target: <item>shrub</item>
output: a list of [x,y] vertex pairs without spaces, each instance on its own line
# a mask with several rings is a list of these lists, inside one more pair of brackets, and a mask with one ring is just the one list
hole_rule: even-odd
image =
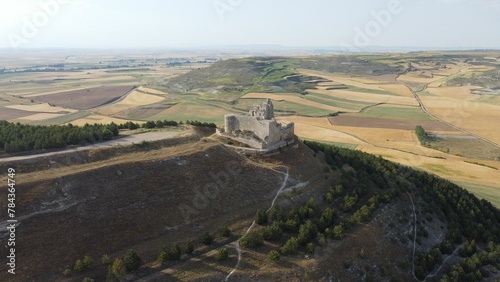
[[175,244],[172,249],[172,251],[168,253],[168,256],[167,256],[169,260],[176,260],[180,259],[182,252],[181,253],[181,248],[176,244]]
[[297,238],[293,237],[291,237],[285,244],[281,249],[281,252],[286,255],[289,254],[293,254],[297,252],[299,246],[299,242]]
[[265,210],[258,210],[255,216],[255,222],[260,225],[266,224],[268,220],[268,218],[267,214]]
[[110,264],[110,259],[109,255],[105,254],[101,257],[101,260],[102,264],[106,265],[109,264]]
[[90,269],[93,267],[94,263],[93,259],[89,256],[85,256],[83,260],[83,265],[85,270]]
[[313,254],[314,252],[314,245],[313,243],[309,243],[306,245],[306,249],[308,253]]
[[94,282],[94,280],[88,277],[86,277],[81,281],[84,282]]
[[72,275],[72,271],[69,269],[65,269],[63,273],[64,276],[67,277],[71,276]]
[[77,272],[83,272],[85,269],[85,267],[82,260],[80,260],[80,259],[76,261],[73,269]]
[[201,235],[200,240],[200,242],[205,245],[211,245],[213,241],[213,237],[207,232],[205,232]]
[[227,224],[223,226],[219,231],[219,235],[222,237],[230,237],[231,233],[230,229],[228,228]]
[[191,240],[187,242],[184,249],[184,253],[187,254],[192,254],[194,250],[195,247],[192,241]]
[[282,238],[283,232],[278,222],[274,222],[273,224],[264,228],[263,232],[263,236],[264,240],[271,241],[278,240]]
[[123,259],[123,262],[126,270],[129,271],[133,271],[139,269],[139,268],[142,264],[142,260],[136,252],[132,250],[129,250]]
[[166,250],[163,247],[159,252],[157,258],[157,262],[161,264],[165,263],[166,262],[168,258],[168,254]]
[[247,234],[240,239],[240,243],[242,247],[247,248],[255,248],[263,245],[264,239],[261,231],[252,231]]
[[124,263],[124,261],[120,258],[116,258],[118,259],[115,259],[112,265],[109,269],[106,281],[117,279],[119,279],[118,280],[124,277],[126,273],[126,269]]
[[218,250],[216,255],[215,258],[218,261],[222,261],[227,259],[228,257],[228,250],[224,247]]
[[269,252],[268,255],[267,254],[269,260],[275,262],[280,260],[280,255],[277,251],[273,250]]

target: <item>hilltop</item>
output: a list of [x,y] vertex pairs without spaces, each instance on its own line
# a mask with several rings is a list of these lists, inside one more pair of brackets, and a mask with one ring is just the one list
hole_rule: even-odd
[[[446,274],[453,278],[452,265],[489,254],[491,259],[483,260],[470,269],[461,265],[463,277],[477,277],[476,269],[484,277],[499,278],[494,269],[498,268],[500,212],[489,203],[440,178],[402,166],[362,152],[311,143],[299,143],[298,148],[288,148],[269,157],[244,157],[209,137],[211,131],[193,128],[183,137],[137,146],[87,151],[35,161],[6,164],[16,167],[19,187],[17,197],[22,204],[18,216],[20,223],[17,235],[22,244],[17,254],[20,267],[15,279],[41,281],[80,281],[85,277],[104,281],[109,264],[101,262],[101,257],[106,254],[112,262],[133,248],[145,262],[140,269],[129,273],[129,278],[143,281],[222,280],[233,271],[230,281],[256,279],[263,281],[285,280],[290,281],[337,279],[344,281],[374,280],[379,281],[408,281],[436,273],[434,280]],[[157,260],[162,249],[172,254],[176,244],[184,246],[191,240],[194,244],[194,251],[188,255],[172,257],[159,266]],[[86,255],[95,261],[91,269],[65,277],[63,273]],[[239,265],[236,241],[242,246],[252,236],[264,236],[265,240],[251,248],[243,248]],[[215,252],[225,246],[229,257],[222,261],[215,261]],[[298,248],[285,251],[284,247],[293,236],[299,239]],[[205,246],[200,240],[200,235],[206,232],[214,237],[214,242]],[[278,262],[269,261],[267,255],[273,249],[282,255]],[[258,223],[244,236],[256,217]],[[262,220],[262,212],[274,205]],[[221,235],[225,225],[231,234]]]

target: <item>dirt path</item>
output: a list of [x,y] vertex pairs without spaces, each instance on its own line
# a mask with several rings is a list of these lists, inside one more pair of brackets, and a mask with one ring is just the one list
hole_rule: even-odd
[[124,146],[145,141],[154,141],[176,137],[180,132],[168,131],[164,132],[150,132],[139,134],[131,135],[116,139],[100,143],[96,143],[91,145],[58,151],[46,153],[31,155],[11,157],[4,158],[0,158],[0,163],[7,162],[25,160],[46,157],[63,154],[74,152],[83,151],[89,150],[97,148],[107,148],[116,146],[120,145]]
[[[283,181],[283,183],[279,190],[277,192],[272,202],[270,207],[266,210],[267,214],[274,206],[277,199],[283,190],[286,186],[289,176],[289,172],[287,168],[283,166],[287,172],[283,172],[272,168],[266,165],[255,162],[251,160],[244,156],[244,158],[248,163],[274,171],[284,175],[285,177]],[[227,281],[238,268],[240,264],[242,257],[242,253],[239,242],[241,238],[236,241],[235,247],[238,254],[238,261],[236,265],[232,271],[227,275],[224,281]],[[256,224],[254,220],[251,225],[242,237],[248,234]]]
[[399,82],[401,83],[407,87],[414,96],[418,103],[420,107],[426,114],[443,123],[459,131],[461,131],[469,135],[473,136],[490,144],[498,148],[500,148],[500,144],[498,144],[490,140],[471,132],[467,130],[450,123],[434,115],[427,110],[424,104],[417,93],[420,92],[425,91],[431,83],[429,83],[425,84],[423,88],[419,91],[415,91],[411,89],[408,85],[403,82]]
[[412,274],[415,280],[419,281],[419,280],[415,275],[415,262],[414,264],[416,248],[417,228],[417,217],[413,200],[410,193],[408,191],[407,193],[411,201],[413,210],[414,220],[414,236],[413,245],[412,264]]

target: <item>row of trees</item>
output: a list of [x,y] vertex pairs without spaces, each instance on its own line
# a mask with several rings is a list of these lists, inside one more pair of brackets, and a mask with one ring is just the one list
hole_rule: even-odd
[[7,153],[34,150],[45,149],[62,148],[68,145],[79,145],[104,141],[109,140],[118,135],[119,131],[119,127],[113,123],[107,125],[99,124],[91,125],[87,124],[83,127],[70,125],[54,125],[50,126],[28,125],[17,123],[12,123],[5,121],[0,121],[0,147]]
[[[53,125],[49,126],[33,125],[29,125],[4,121],[0,121],[0,149],[7,153],[11,153],[34,150],[63,148],[69,145],[83,145],[110,140],[118,135],[120,129],[128,129],[132,130],[140,128],[145,128],[149,129],[156,128],[163,128],[169,126],[177,126],[183,122],[179,122],[166,120],[160,120],[156,121],[148,121],[142,124],[136,123],[129,121],[118,125],[114,123],[105,125],[101,124],[86,124],[83,126],[75,126],[71,124],[65,125]],[[209,123],[189,120],[184,123],[191,125],[205,127],[216,128],[215,123]]]

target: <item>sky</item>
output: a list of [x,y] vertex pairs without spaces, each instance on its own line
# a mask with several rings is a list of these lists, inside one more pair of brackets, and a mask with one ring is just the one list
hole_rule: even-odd
[[245,45],[278,45],[292,47],[335,47],[339,46],[362,49],[375,46],[455,49],[492,48],[500,49],[500,0],[317,0],[313,1],[297,0],[0,0],[0,48],[74,48],[131,49],[150,48],[236,46]]

